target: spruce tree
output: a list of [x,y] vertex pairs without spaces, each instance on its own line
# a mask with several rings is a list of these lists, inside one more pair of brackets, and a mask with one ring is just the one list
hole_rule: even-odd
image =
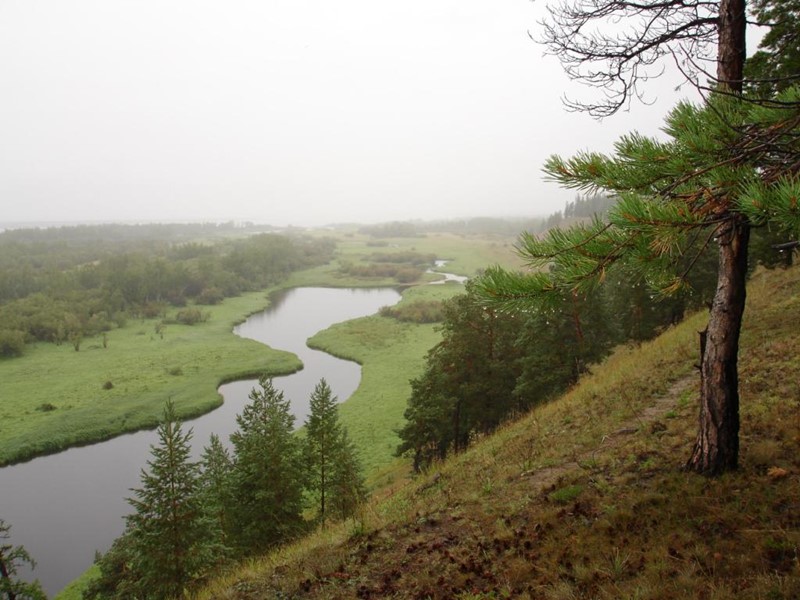
[[289,401],[284,399],[283,393],[275,389],[270,379],[261,377],[258,388],[252,390],[249,396],[250,402],[237,417],[239,430],[230,436],[234,451],[234,464],[231,474],[232,498],[231,523],[234,540],[240,552],[244,554],[260,551],[286,541],[298,535],[305,528],[302,516],[304,484],[304,473],[300,441],[293,433],[294,418],[289,411]]
[[334,468],[330,476],[329,499],[326,513],[332,515],[336,518],[343,519],[354,515],[367,498],[367,494],[361,466],[355,446],[347,434],[347,429],[343,427],[340,434],[335,454]]
[[216,434],[211,434],[209,445],[205,447],[202,457],[202,471],[200,477],[200,495],[204,509],[209,518],[208,538],[214,541],[214,552],[215,562],[224,563],[231,553],[229,536],[231,528],[230,515],[232,504],[231,472],[233,464],[231,457]]
[[148,461],[148,470],[141,473],[142,488],[133,489],[135,497],[127,500],[136,511],[126,518],[132,557],[131,571],[138,597],[160,599],[180,596],[192,581],[200,577],[211,560],[208,539],[208,527],[199,496],[199,464],[190,461],[190,449],[191,430],[185,434],[177,419],[174,406],[170,400],[165,407],[163,423],[158,428],[159,445],[151,447],[152,459]]
[[355,448],[349,439],[346,431],[339,422],[337,401],[326,381],[322,379],[317,385],[310,398],[310,413],[306,422],[305,455],[309,472],[309,488],[319,499],[318,517],[323,523],[331,512],[339,518],[349,516],[366,496]]

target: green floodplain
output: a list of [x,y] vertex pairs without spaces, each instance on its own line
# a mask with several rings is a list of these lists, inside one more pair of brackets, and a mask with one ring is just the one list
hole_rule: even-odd
[[[342,272],[341,265],[366,260],[376,249],[367,236],[352,234],[338,236],[336,256],[329,264],[294,273],[278,286],[228,299],[215,306],[202,307],[210,315],[207,321],[193,325],[161,324],[161,319],[134,319],[102,336],[86,339],[77,353],[71,345],[37,344],[22,357],[0,361],[0,466],[70,447],[100,441],[122,433],[156,426],[167,398],[172,398],[182,418],[199,415],[219,406],[222,400],[216,389],[224,382],[266,374],[276,376],[293,372],[303,367],[296,356],[232,334],[233,327],[250,315],[268,307],[270,294],[284,288],[305,286],[362,287],[397,286],[393,279],[351,276]],[[361,453],[366,471],[372,478],[391,462],[397,442],[395,430],[401,423],[411,379],[421,371],[426,352],[438,341],[435,325],[400,322],[388,317],[372,316],[337,325],[312,337],[310,345],[363,364],[362,381],[356,393],[341,406],[341,416]],[[447,271],[468,276],[491,264],[516,264],[511,238],[428,233],[423,237],[389,239],[386,250],[428,253],[449,261]],[[443,299],[461,291],[459,285],[433,286],[405,285],[402,302]],[[425,284],[438,277],[426,274],[417,284]]]

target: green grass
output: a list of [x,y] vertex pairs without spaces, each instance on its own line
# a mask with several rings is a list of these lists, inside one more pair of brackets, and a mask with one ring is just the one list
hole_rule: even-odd
[[80,577],[74,580],[69,584],[54,597],[54,600],[83,600],[83,591],[91,581],[100,576],[100,570],[97,565],[93,565],[88,570],[83,573]]
[[125,327],[108,332],[107,348],[103,347],[101,338],[85,339],[78,353],[69,345],[37,344],[23,358],[0,360],[0,465],[71,446],[106,439],[122,432],[156,426],[165,400],[172,397],[181,416],[186,417],[204,413],[222,403],[216,388],[223,382],[268,372],[274,375],[294,372],[302,366],[295,356],[234,335],[231,328],[246,316],[269,305],[264,292],[229,299],[217,306],[205,308],[212,314],[208,322],[190,326],[170,324],[163,329],[163,338],[154,330],[158,320],[131,320]]

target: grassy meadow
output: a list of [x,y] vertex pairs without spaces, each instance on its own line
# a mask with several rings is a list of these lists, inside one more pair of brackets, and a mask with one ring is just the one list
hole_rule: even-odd
[[453,598],[460,599],[519,598],[564,600],[578,598],[626,598],[787,599],[800,597],[800,537],[796,498],[800,497],[800,437],[797,417],[800,404],[800,338],[791,324],[800,319],[800,269],[756,272],[750,284],[740,356],[741,430],[740,470],[712,479],[682,471],[696,433],[699,377],[693,366],[698,357],[698,331],[704,327],[706,314],[697,314],[649,343],[619,349],[562,397],[536,409],[418,477],[397,482],[376,494],[356,519],[328,527],[220,577],[194,596],[199,600],[291,598]]
[[[295,356],[234,335],[231,328],[252,313],[268,307],[268,290],[227,299],[219,305],[201,308],[209,313],[209,321],[192,325],[169,324],[159,330],[160,320],[129,320],[126,326],[107,332],[105,347],[102,336],[84,340],[78,353],[69,345],[36,344],[22,358],[0,359],[0,466],[72,446],[94,442],[125,432],[155,426],[167,399],[172,397],[181,417],[197,416],[219,405],[221,399],[216,388],[225,381],[254,377],[262,373],[277,375],[294,372],[302,366]],[[386,464],[397,442],[392,431],[402,417],[410,378],[420,371],[426,351],[438,340],[432,325],[404,324],[378,317],[333,329],[315,339],[315,345],[365,364],[363,383],[351,401],[341,411],[370,468]],[[386,246],[371,247],[369,237],[350,234],[339,237],[336,258],[330,264],[292,274],[279,288],[307,286],[356,287],[398,285],[395,280],[380,278],[357,278],[340,272],[341,261],[368,262],[372,253],[414,250],[453,260],[447,270],[470,275],[483,266],[497,262],[513,264],[510,242],[466,238],[449,234],[388,240]],[[458,289],[445,285],[408,289],[407,296],[445,297]],[[420,284],[438,277],[426,273]]]
[[222,403],[216,388],[223,382],[254,376],[265,371],[275,375],[294,372],[302,366],[295,356],[234,335],[231,328],[246,316],[269,305],[264,292],[243,295],[204,309],[210,313],[209,321],[193,325],[168,324],[156,332],[160,319],[130,320],[124,327],[107,332],[106,348],[101,337],[85,339],[77,353],[71,345],[39,344],[21,358],[0,360],[0,465],[67,447],[108,438],[121,432],[155,426],[162,413],[164,400],[172,398],[180,415],[186,417],[204,413]]

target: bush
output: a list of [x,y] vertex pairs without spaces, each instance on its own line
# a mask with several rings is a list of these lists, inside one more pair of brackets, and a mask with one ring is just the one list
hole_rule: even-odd
[[148,303],[141,306],[139,310],[142,317],[147,318],[153,318],[157,317],[161,315],[165,312],[165,305],[161,303]]
[[385,306],[381,308],[379,312],[381,316],[392,318],[402,322],[411,322],[421,324],[440,322],[444,319],[443,306],[441,301],[435,300],[421,300],[394,307]]
[[112,381],[109,380],[105,382],[102,387],[104,390],[108,390],[113,389],[114,385]]
[[17,357],[23,355],[25,348],[25,334],[23,331],[6,329],[4,330],[0,330],[0,356],[7,357]]
[[200,322],[204,322],[208,320],[210,316],[208,312],[204,312],[197,308],[189,308],[178,311],[175,317],[175,322],[186,325],[193,325]]
[[406,267],[399,269],[395,275],[395,279],[400,283],[409,283],[413,282],[417,280],[422,276],[423,270],[418,268],[410,267]]
[[223,291],[216,287],[209,287],[211,288],[206,288],[197,296],[196,301],[198,304],[205,305],[215,305],[222,301],[225,297]]

